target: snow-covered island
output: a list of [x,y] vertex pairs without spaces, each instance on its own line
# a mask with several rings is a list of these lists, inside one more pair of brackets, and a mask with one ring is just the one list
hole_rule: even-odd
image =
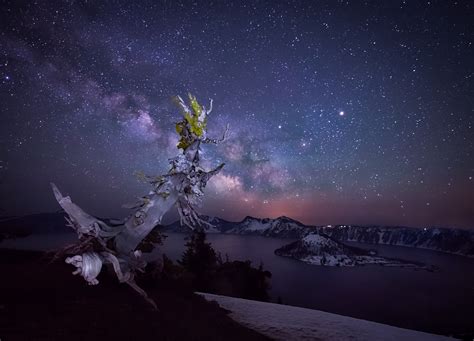
[[299,240],[283,246],[275,251],[276,255],[295,259],[309,264],[325,266],[352,266],[374,264],[386,266],[407,267],[418,269],[434,270],[434,268],[421,264],[377,256],[376,251],[368,251],[354,247],[345,245],[323,234],[315,232],[308,234]]

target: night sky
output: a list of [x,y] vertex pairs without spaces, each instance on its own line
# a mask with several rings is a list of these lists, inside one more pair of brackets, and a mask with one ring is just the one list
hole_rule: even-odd
[[87,212],[103,217],[124,217],[129,212],[120,206],[148,192],[149,186],[133,175],[138,170],[154,176],[168,171],[168,159],[177,154],[174,124],[182,118],[171,100],[174,95],[194,94],[203,105],[214,99],[209,135],[219,136],[228,122],[232,133],[225,145],[204,147],[205,166],[211,167],[225,161],[224,171],[209,182],[201,212],[237,221],[247,215],[262,217],[288,216],[312,224],[371,224],[474,227],[474,2],[465,1],[223,1],[184,2],[170,1],[1,1],[0,27],[0,214],[12,215],[59,210],[48,183],[53,181]]

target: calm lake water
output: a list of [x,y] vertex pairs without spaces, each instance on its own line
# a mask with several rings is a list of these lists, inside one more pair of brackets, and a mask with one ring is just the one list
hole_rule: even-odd
[[[292,240],[251,236],[209,234],[208,239],[216,250],[224,256],[227,254],[231,260],[251,260],[257,267],[262,261],[265,269],[272,272],[271,295],[275,302],[279,296],[285,304],[307,307],[408,328],[445,334],[474,332],[474,259],[419,249],[389,246],[378,246],[350,243],[356,246],[378,250],[381,256],[392,257],[421,262],[437,266],[439,270],[435,272],[373,265],[349,268],[315,266],[274,255],[275,249]],[[75,235],[54,235],[32,236],[21,239],[4,241],[0,247],[49,250],[59,247],[75,240]],[[174,260],[178,259],[184,250],[185,234],[167,233],[168,237],[161,250]]]

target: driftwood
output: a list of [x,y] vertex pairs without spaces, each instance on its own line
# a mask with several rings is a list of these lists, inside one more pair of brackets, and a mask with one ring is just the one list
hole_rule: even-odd
[[91,285],[98,285],[97,277],[101,271],[103,264],[111,264],[119,281],[129,285],[142,296],[156,309],[156,304],[136,283],[134,279],[137,272],[143,272],[146,265],[138,246],[144,239],[161,221],[164,214],[174,207],[178,210],[181,224],[193,229],[208,223],[200,218],[195,209],[201,198],[205,187],[210,178],[221,170],[224,163],[212,170],[207,171],[200,166],[200,148],[203,143],[219,144],[227,138],[228,126],[221,139],[213,139],[206,136],[207,119],[212,109],[212,99],[209,109],[199,105],[195,97],[189,94],[189,105],[178,95],[176,101],[185,119],[176,124],[176,131],[181,136],[178,144],[179,154],[170,160],[170,169],[167,174],[156,176],[141,175],[152,187],[151,191],[136,203],[128,206],[133,212],[127,219],[113,223],[104,221],[86,213],[78,206],[72,202],[69,196],[63,196],[55,184],[51,184],[56,200],[68,215],[67,222],[78,234],[79,241],[58,252],[58,257],[69,255],[65,261],[77,268],[72,274],[81,276]]

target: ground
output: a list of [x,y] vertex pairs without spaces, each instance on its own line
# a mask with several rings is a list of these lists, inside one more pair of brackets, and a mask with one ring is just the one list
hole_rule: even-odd
[[160,312],[153,312],[145,301],[129,287],[118,283],[114,277],[104,274],[99,275],[100,284],[96,286],[88,286],[82,278],[70,274],[75,269],[62,262],[50,264],[43,254],[38,252],[5,250],[0,249],[0,337],[1,341],[20,340],[95,340],[99,339],[128,340],[266,340],[266,337],[236,323],[217,304],[208,302],[184,286],[174,285],[165,281],[146,289],[158,304]]

